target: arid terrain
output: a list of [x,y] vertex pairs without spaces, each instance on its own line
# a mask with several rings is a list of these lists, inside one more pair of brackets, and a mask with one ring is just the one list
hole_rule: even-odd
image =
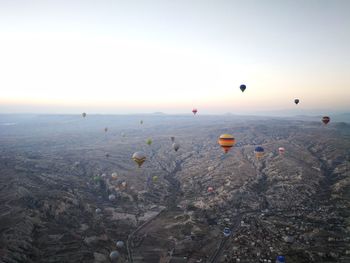
[[[285,255],[287,263],[328,262],[350,262],[350,123],[332,122],[326,126],[318,119],[257,117],[228,115],[224,116],[170,116],[161,114],[145,115],[89,115],[85,118],[75,115],[0,115],[0,262],[8,263],[23,262],[59,263],[66,262],[110,262],[109,253],[116,249],[120,254],[119,262],[275,262],[276,255]],[[218,144],[218,137],[224,133],[233,134],[237,144],[226,155]],[[148,157],[140,169],[131,157],[136,151],[142,151]],[[258,144],[266,149],[264,157],[258,160],[253,153]],[[180,146],[177,152],[172,149],[171,135]],[[232,233],[226,238],[222,232],[228,226]],[[115,247],[118,240],[126,244],[120,248]],[[285,147],[284,155],[279,154],[278,147]],[[113,202],[108,199],[111,193],[117,197]],[[147,139],[152,139],[152,145],[146,145]],[[214,190],[208,193],[208,187]]]

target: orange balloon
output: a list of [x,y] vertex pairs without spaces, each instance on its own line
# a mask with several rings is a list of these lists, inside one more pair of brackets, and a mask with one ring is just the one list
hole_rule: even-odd
[[232,135],[228,134],[222,134],[219,138],[218,142],[219,144],[223,149],[226,154],[232,147],[233,147],[235,143],[235,139]]

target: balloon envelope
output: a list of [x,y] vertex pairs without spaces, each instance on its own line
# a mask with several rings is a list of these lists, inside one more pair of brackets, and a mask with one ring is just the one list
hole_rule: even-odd
[[298,99],[296,99],[294,100],[295,104],[297,104],[301,101]]
[[245,91],[246,87],[247,86],[243,84],[241,86],[240,84],[240,89],[243,93]]
[[117,241],[116,244],[117,247],[120,248],[124,247],[124,242],[122,241]]
[[256,150],[254,151],[257,158],[261,158],[264,154],[264,148],[260,146],[258,146],[254,149]]
[[225,227],[223,232],[225,237],[227,237],[231,235],[231,230],[227,227]]
[[285,257],[281,255],[279,256],[277,256],[276,263],[284,263],[285,261]]
[[85,118],[87,114],[84,112],[83,114],[82,112],[82,117],[84,117]]
[[181,146],[177,143],[173,143],[173,145],[172,146],[175,151],[179,151],[178,150],[180,147]]
[[119,252],[117,251],[112,251],[110,254],[110,259],[113,261],[117,260],[120,256]]
[[146,156],[141,152],[136,152],[132,155],[132,159],[138,164],[138,167],[141,167],[144,162],[145,162],[146,158]]
[[233,147],[235,143],[235,139],[232,135],[228,134],[222,134],[219,138],[218,142],[221,147],[222,147],[225,153],[226,153]]
[[285,152],[285,148],[284,147],[280,147],[278,148],[279,154],[284,154]]
[[192,111],[194,115],[197,113],[197,109],[195,107]]
[[111,194],[110,196],[109,194],[109,199],[110,201],[114,201],[116,198],[117,197],[113,194]]
[[153,144],[152,143],[152,140],[150,139],[149,139],[145,142],[149,145]]
[[322,121],[326,126],[330,121],[330,117],[326,116],[323,116]]
[[113,172],[111,175],[112,179],[117,179],[118,177],[118,176],[117,172]]

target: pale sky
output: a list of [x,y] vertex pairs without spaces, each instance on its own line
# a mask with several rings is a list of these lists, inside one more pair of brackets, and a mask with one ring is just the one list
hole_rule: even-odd
[[[193,107],[206,114],[239,113],[295,109],[294,98],[300,98],[299,110],[326,109],[344,111],[350,111],[350,0],[284,0],[228,1],[182,0],[98,1],[62,0],[56,1],[0,0],[0,113],[18,112],[43,113],[73,113],[85,111],[90,113],[148,113],[158,111],[168,113],[190,113]],[[247,84],[247,89],[243,94],[239,89],[240,84]]]

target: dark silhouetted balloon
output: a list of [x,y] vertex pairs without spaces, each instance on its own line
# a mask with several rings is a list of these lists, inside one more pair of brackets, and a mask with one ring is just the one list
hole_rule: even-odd
[[330,117],[326,116],[323,116],[322,121],[326,126],[330,121]]
[[173,146],[173,149],[177,152],[180,147],[181,146],[177,143],[173,143],[172,148]]

